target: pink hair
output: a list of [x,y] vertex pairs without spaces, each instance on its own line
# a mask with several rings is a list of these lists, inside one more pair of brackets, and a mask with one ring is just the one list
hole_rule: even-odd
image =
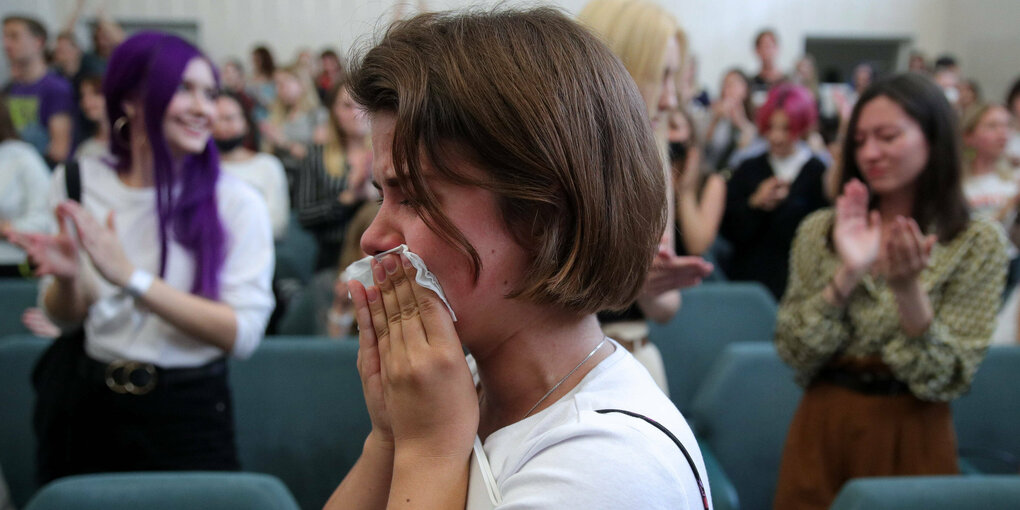
[[778,110],[783,111],[789,120],[790,133],[797,138],[814,125],[817,119],[817,110],[812,93],[807,88],[790,83],[781,83],[772,88],[769,92],[766,101],[758,110],[756,121],[760,133],[766,133],[769,129],[772,115]]

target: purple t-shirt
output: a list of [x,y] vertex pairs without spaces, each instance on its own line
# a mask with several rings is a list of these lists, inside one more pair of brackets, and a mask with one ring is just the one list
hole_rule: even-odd
[[48,124],[51,117],[57,114],[73,115],[74,105],[73,92],[70,84],[58,74],[49,70],[42,78],[33,83],[25,84],[11,81],[6,90],[8,107],[15,127],[23,140],[33,145],[41,154],[45,154],[50,139]]

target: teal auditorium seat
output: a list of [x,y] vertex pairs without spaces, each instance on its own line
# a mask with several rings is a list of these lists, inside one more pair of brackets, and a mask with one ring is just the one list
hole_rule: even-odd
[[987,356],[978,369],[969,393],[954,401],[952,405],[961,458],[964,462],[982,473],[1016,474],[1020,469],[1020,406],[1020,346],[994,346],[989,349]]
[[711,493],[712,505],[715,510],[738,510],[740,507],[737,493],[735,488],[723,469],[708,447],[699,440],[699,445],[707,472],[702,475],[708,477]]
[[26,334],[31,332],[21,323],[21,316],[25,309],[36,306],[39,282],[35,279],[9,278],[0,278],[0,294],[3,304],[0,308],[0,338],[7,335]]
[[706,376],[712,363],[729,344],[736,342],[772,342],[777,310],[776,302],[764,287],[756,283],[706,283],[682,292],[682,308],[669,323],[663,325],[650,322],[649,338],[661,351],[669,386],[670,397],[680,410],[686,414],[697,389]]
[[31,371],[36,361],[51,341],[28,335],[19,335],[0,338],[0,421],[0,465],[9,488],[11,501],[18,508],[22,508],[38,487],[35,481],[35,441],[32,426],[32,418],[35,396],[30,380]]
[[793,380],[793,373],[779,358],[772,343],[752,342],[730,344],[712,366],[692,403],[690,413],[700,444],[711,452],[735,487],[741,510],[771,509],[782,450],[788,428],[802,392]]
[[975,476],[955,477],[951,476],[866,478],[852,480],[844,486],[830,508],[832,510],[942,510],[973,509],[1020,509],[1020,477],[1015,476]]
[[297,510],[297,503],[279,479],[268,475],[248,473],[199,472],[148,472],[144,473],[118,473],[74,476],[57,480],[43,487],[24,510],[133,510],[138,509],[155,510],[200,509],[219,510]]
[[317,338],[297,338],[279,339],[267,338],[249,360],[232,362],[230,375],[234,398],[237,443],[242,470],[276,475],[286,484],[303,509],[320,509],[360,455],[363,443],[371,428],[356,367],[358,343],[329,341]]
[[318,246],[314,236],[304,229],[297,220],[293,213],[290,217],[286,232],[283,238],[275,243],[276,263],[274,279],[294,279],[303,284],[307,283],[312,277],[316,262],[318,250]]

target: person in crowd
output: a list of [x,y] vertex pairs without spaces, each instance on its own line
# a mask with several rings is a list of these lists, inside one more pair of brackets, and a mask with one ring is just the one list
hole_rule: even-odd
[[757,117],[758,128],[768,142],[768,152],[744,162],[734,172],[727,184],[726,208],[721,233],[733,245],[733,254],[726,273],[730,279],[761,282],[778,300],[786,289],[790,247],[799,224],[809,214],[828,204],[824,190],[825,164],[813,155],[810,149],[798,143],[810,130],[818,118],[814,99],[806,88],[788,82],[772,88],[765,104],[759,109]]
[[963,185],[964,194],[972,211],[992,218],[1008,227],[1016,215],[1018,196],[1018,174],[1005,157],[1005,151],[1009,136],[1010,115],[1004,106],[991,103],[977,106],[964,118],[962,132],[965,149],[963,170],[964,174]]
[[756,107],[764,103],[768,90],[774,85],[787,79],[777,62],[779,50],[778,37],[775,31],[770,28],[762,29],[754,38],[754,49],[759,62],[759,72],[751,78],[752,101]]
[[725,208],[726,181],[719,173],[702,171],[700,150],[696,142],[697,138],[691,116],[681,107],[670,113],[668,138],[669,150],[676,200],[676,250],[678,254],[701,256],[705,255],[716,239]]
[[212,136],[220,155],[221,168],[223,172],[249,184],[261,195],[267,206],[274,239],[281,240],[286,232],[290,211],[289,195],[284,167],[275,156],[265,153],[258,153],[246,148],[243,143],[250,131],[254,129],[253,120],[244,111],[241,98],[229,92],[222,92],[216,99],[216,115],[212,125]]
[[315,79],[315,85],[321,101],[325,104],[329,104],[328,97],[337,86],[343,78],[344,69],[339,56],[333,49],[326,49],[320,53],[319,60],[319,66],[320,70]]
[[911,73],[881,79],[868,88],[854,107],[842,159],[842,192],[834,208],[817,212],[803,221],[794,243],[789,286],[779,308],[775,340],[779,356],[795,370],[797,381],[806,388],[789,430],[780,468],[774,508],[827,509],[843,484],[853,477],[950,474],[958,471],[956,445],[949,402],[966,392],[987,348],[1002,290],[1006,266],[1006,248],[997,226],[988,218],[970,215],[961,185],[960,148],[954,112],[940,89],[926,77]]
[[276,98],[269,110],[269,116],[260,128],[265,147],[282,161],[287,171],[295,171],[300,161],[307,156],[311,145],[324,143],[328,133],[328,113],[321,105],[311,81],[305,78],[304,71],[295,66],[279,69],[276,73]]
[[72,147],[74,100],[70,84],[55,72],[48,70],[44,55],[47,38],[46,29],[36,19],[20,16],[9,16],[3,19],[3,45],[11,73],[11,81],[2,88],[7,96],[7,107],[21,139],[33,145],[51,166],[64,161],[70,155]]
[[268,116],[268,110],[276,100],[276,83],[275,78],[277,67],[272,53],[266,45],[258,45],[251,51],[252,72],[247,85],[248,95],[256,100],[258,106],[255,112],[255,120],[261,124]]
[[908,71],[924,75],[928,75],[929,71],[927,60],[925,54],[918,50],[911,50],[908,61]]
[[[677,78],[683,63],[686,46],[686,36],[673,16],[654,1],[592,0],[582,10],[577,19],[594,31],[622,61],[641,92],[652,129],[663,156],[661,164],[665,182],[672,183],[672,175],[667,158],[668,145],[666,141],[669,113],[678,106]],[[668,221],[656,253],[648,254],[654,261],[644,289],[632,306],[621,312],[602,311],[599,316],[606,334],[622,342],[646,366],[662,389],[667,388],[664,368],[658,348],[647,341],[648,324],[646,319],[661,323],[667,323],[678,312],[681,303],[680,288],[696,285],[711,272],[713,266],[699,257],[677,256],[675,249],[675,197],[670,184],[666,189]]]
[[[127,37],[123,29],[107,12],[105,2],[100,2],[95,11],[95,20],[91,31],[92,49],[84,53],[82,57],[82,64],[89,74],[97,73],[101,75],[114,48]],[[69,34],[74,34],[84,8],[85,0],[76,0],[67,21],[59,32]]]
[[74,159],[80,159],[88,157],[101,158],[110,154],[110,126],[106,118],[106,107],[102,89],[102,78],[96,75],[84,77],[80,83],[80,109],[84,116],[91,124],[96,126],[93,135],[82,141],[76,148],[74,154]]
[[316,270],[329,269],[334,276],[348,222],[365,200],[375,197],[371,183],[372,151],[367,117],[346,88],[346,81],[341,81],[331,92],[329,99],[330,112],[326,143],[313,145],[307,157],[302,160],[295,176],[293,193],[294,197],[293,208],[300,224],[315,235],[319,249]]
[[705,165],[715,170],[723,170],[727,168],[729,158],[736,152],[748,146],[754,139],[757,134],[757,129],[751,119],[754,118],[754,108],[751,103],[750,84],[746,76],[738,68],[732,68],[724,74],[719,98],[713,102],[709,110],[711,115],[705,131]]
[[[83,80],[89,77],[101,77],[106,67],[96,58],[84,58],[83,52],[72,33],[64,30],[57,35],[53,52],[54,66],[65,79],[71,84],[74,97],[74,104],[80,106],[82,102],[81,90]],[[73,121],[74,121],[73,143],[75,147],[86,139],[94,135],[98,127],[96,123],[90,120],[81,108],[75,108]]]
[[985,103],[979,82],[972,78],[965,78],[960,80],[957,86],[958,96],[958,106],[961,113],[961,118],[967,118],[977,108]]
[[332,295],[332,301],[326,315],[324,331],[326,335],[332,338],[345,338],[351,336],[357,336],[355,313],[348,286],[349,278],[344,269],[357,260],[369,255],[361,249],[360,240],[362,236],[371,224],[380,208],[379,200],[369,200],[364,202],[348,223],[342,246],[339,262],[340,273],[333,282]]
[[947,98],[952,106],[959,111],[959,91],[960,75],[959,66],[955,58],[950,55],[942,55],[936,59],[933,70],[932,78],[943,90]]
[[1020,78],[1014,81],[1009,90],[1005,99],[1005,105],[1011,115],[1011,128],[1006,150],[1006,156],[1011,165],[1015,167],[1020,167]]
[[[463,14],[425,14],[397,23],[351,72],[352,95],[370,114],[374,156],[373,176],[383,195],[381,208],[360,242],[366,253],[377,255],[406,243],[440,283],[457,321],[437,295],[417,284],[410,259],[390,253],[374,263],[374,285],[349,282],[360,332],[360,371],[372,427],[361,456],[327,503],[326,509],[395,507],[484,509],[493,507],[693,509],[709,508],[710,493],[697,443],[682,416],[630,353],[602,333],[595,311],[627,307],[641,291],[655,249],[666,226],[666,183],[660,155],[639,90],[617,58],[587,30],[554,9]],[[671,437],[644,419],[671,431]]]
[[795,64],[792,79],[793,82],[808,89],[816,99],[816,103],[820,101],[819,85],[820,85],[816,62],[813,56],[809,54],[804,54]]
[[7,108],[5,98],[0,93],[0,277],[17,277],[23,275],[23,266],[26,256],[23,250],[8,240],[8,235],[13,231],[50,232],[55,228],[51,212],[47,206],[46,191],[49,187],[50,172],[44,160],[31,145],[20,140]]
[[145,470],[238,470],[225,355],[246,358],[259,344],[274,301],[270,289],[274,255],[269,220],[264,203],[251,188],[221,173],[210,135],[218,87],[211,62],[194,47],[176,36],[155,32],[139,32],[120,44],[111,56],[103,84],[108,117],[116,125],[111,159],[83,159],[76,164],[80,178],[80,202],[67,199],[67,169],[57,169],[49,193],[59,219],[58,235],[14,233],[11,238],[28,252],[44,279],[40,290],[44,311],[63,329],[72,331],[56,341],[38,367],[35,428],[38,440],[37,459],[39,483],[75,473]]
[[[220,68],[220,77],[222,90],[239,99],[244,115],[254,121],[259,105],[255,98],[249,94],[243,63],[239,59],[231,58],[225,60]],[[257,128],[251,128],[243,140],[243,146],[252,151],[256,151],[261,147]]]
[[850,87],[850,92],[847,98],[847,110],[850,110],[856,102],[858,97],[867,89],[875,79],[876,72],[874,67],[871,63],[864,62],[855,66],[851,74]]

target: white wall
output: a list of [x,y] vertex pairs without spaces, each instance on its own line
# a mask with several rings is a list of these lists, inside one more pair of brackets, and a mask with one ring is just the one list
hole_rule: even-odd
[[[930,56],[949,50],[955,53],[963,64],[965,74],[976,76],[996,99],[1000,97],[1010,78],[1020,70],[1014,48],[1020,47],[1020,34],[1015,25],[1020,16],[1019,0],[658,0],[678,18],[688,33],[692,50],[700,59],[700,81],[714,92],[724,69],[737,65],[754,72],[756,63],[752,49],[752,37],[762,26],[774,27],[780,36],[780,63],[787,69],[802,52],[804,36],[907,36]],[[232,56],[246,57],[252,46],[263,41],[270,44],[281,64],[289,61],[302,46],[317,50],[329,46],[345,49],[391,18],[394,0],[105,0],[109,11],[115,18],[135,20],[186,20],[198,23],[201,45],[216,59]],[[0,16],[14,12],[30,13],[45,21],[54,31],[61,25],[75,0],[2,0]],[[469,0],[424,0],[429,8],[440,9],[475,4]],[[576,15],[587,0],[558,0],[553,3]],[[99,0],[88,0],[90,10]],[[510,0],[508,4],[520,4],[522,0]],[[0,78],[7,76],[4,65]]]

